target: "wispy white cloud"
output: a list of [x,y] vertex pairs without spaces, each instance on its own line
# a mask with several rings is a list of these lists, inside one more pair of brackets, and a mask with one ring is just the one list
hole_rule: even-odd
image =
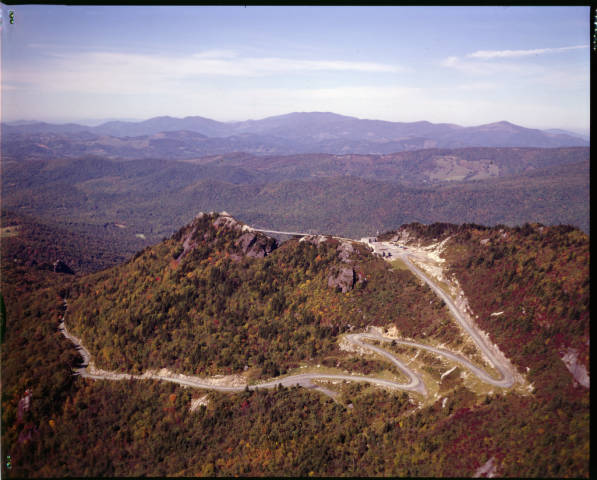
[[194,54],[193,57],[198,58],[233,58],[239,56],[234,50],[220,49],[213,49],[211,50],[207,50]]
[[58,44],[42,43],[38,43],[32,42],[34,43],[29,43],[26,45],[28,48],[39,49],[47,49],[45,50],[52,49],[56,49],[63,48],[63,46]]
[[447,67],[454,67],[458,65],[460,60],[457,56],[450,56],[441,61],[440,65]]
[[300,59],[273,57],[242,56],[232,50],[209,50],[192,54],[175,56],[105,52],[72,53],[54,52],[46,57],[43,64],[18,66],[9,71],[6,79],[14,85],[20,85],[27,89],[42,92],[71,92],[95,95],[99,94],[136,95],[165,93],[174,90],[183,91],[198,88],[203,83],[212,83],[219,78],[226,78],[236,81],[279,76],[295,80],[299,75],[313,73],[336,73],[345,72],[349,74],[366,73],[375,74],[408,71],[404,66],[386,63],[350,61],[333,59]]
[[[467,55],[470,58],[490,59],[497,58],[512,58],[547,54],[558,53],[572,50],[583,49],[588,49],[589,45],[575,45],[577,46],[572,46],[553,48],[532,49],[522,50],[479,50]],[[448,57],[453,59],[454,57]]]
[[462,71],[464,73],[474,75],[493,75],[501,73],[519,73],[523,72],[528,73],[534,68],[527,65],[521,65],[518,63],[509,63],[501,62],[497,63],[493,62],[476,60],[472,60],[468,58],[463,58],[455,56],[451,56],[444,59],[439,64],[444,67]]
[[[69,54],[53,51],[41,64],[16,66],[3,77],[4,84],[20,88],[7,93],[7,111],[13,119],[20,118],[22,110],[42,118],[43,112],[68,110],[73,116],[85,117],[92,111],[95,117],[134,116],[145,118],[166,114],[178,116],[201,115],[222,120],[257,118],[295,111],[329,111],[361,117],[405,121],[424,120],[465,124],[487,123],[505,118],[516,123],[532,125],[539,118],[563,118],[566,107],[571,111],[569,124],[573,126],[574,115],[589,115],[569,108],[571,95],[564,101],[557,96],[538,108],[529,100],[528,108],[522,105],[530,92],[541,91],[539,82],[545,82],[544,97],[548,98],[548,87],[563,85],[568,89],[575,84],[588,89],[588,71],[553,69],[512,59],[500,61],[466,56],[446,58],[441,65],[471,75],[452,79],[448,76],[443,88],[436,85],[425,87],[423,82],[409,86],[396,83],[396,76],[386,76],[392,83],[381,84],[378,73],[408,71],[404,66],[388,63],[364,62],[329,59],[310,60],[253,55],[245,56],[231,50],[208,50],[193,54],[172,56],[103,52]],[[293,81],[305,73],[342,73],[334,78],[343,80],[323,89],[316,83]],[[511,97],[499,95],[514,84]],[[368,78],[375,79],[375,85],[368,84]],[[365,72],[372,76],[356,75]]]
[[272,57],[245,57],[228,50],[211,50],[184,56],[174,56],[102,52],[65,54],[55,53],[47,58],[45,64],[29,68],[16,69],[11,75],[15,82],[33,82],[45,89],[68,89],[123,93],[129,89],[138,90],[169,87],[178,82],[217,76],[232,77],[259,77],[310,72],[342,72],[394,73],[407,70],[406,68],[395,64],[338,60],[312,60]]
[[492,82],[471,82],[467,83],[459,84],[451,88],[461,91],[483,91],[495,89],[499,87],[499,84]]
[[10,83],[2,82],[1,87],[1,91],[15,91],[19,89],[19,87],[11,84]]
[[[588,45],[576,45],[564,47],[536,49],[516,50],[480,50],[467,54],[462,57],[454,56],[447,57],[440,62],[441,66],[458,70],[468,74],[479,75],[514,74],[521,75],[527,78],[533,77],[538,78],[542,75],[546,75],[550,70],[546,67],[537,63],[521,62],[516,60],[522,58],[574,50],[589,48]],[[495,62],[494,59],[505,59],[506,61]]]

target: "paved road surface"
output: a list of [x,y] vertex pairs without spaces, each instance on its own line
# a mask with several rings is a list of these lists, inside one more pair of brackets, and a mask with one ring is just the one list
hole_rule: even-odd
[[[445,302],[454,317],[470,336],[492,365],[501,374],[501,379],[496,380],[490,377],[483,371],[479,369],[465,360],[469,364],[468,368],[474,372],[479,378],[493,385],[501,387],[509,388],[515,383],[514,376],[508,365],[500,363],[484,340],[465,318],[449,296],[426,276],[423,272],[411,263],[408,257],[408,252],[400,253],[400,257],[412,272],[428,284],[433,291]],[[445,353],[442,354],[462,363],[462,360],[456,360],[453,354]]]
[[[431,288],[445,303],[455,319],[463,328],[486,357],[494,368],[499,372],[501,378],[497,379],[490,377],[487,373],[471,364],[466,360],[459,356],[460,360],[454,358],[455,354],[445,351],[443,355],[456,361],[463,364],[462,360],[469,364],[468,368],[474,372],[479,378],[486,382],[496,386],[508,388],[512,386],[515,382],[514,374],[511,370],[509,365],[500,361],[492,351],[485,341],[479,334],[456,305],[451,298],[424,273],[410,261],[409,257],[421,255],[419,252],[414,252],[409,248],[405,246],[398,246],[389,242],[375,242],[368,244],[373,247],[375,252],[382,252],[391,253],[392,255],[388,260],[400,258],[411,271]],[[422,348],[429,350],[429,347],[418,345]]]
[[[327,374],[309,373],[281,377],[246,387],[251,390],[258,389],[270,389],[277,388],[280,384],[286,387],[298,385],[307,388],[316,389],[335,397],[336,393],[312,382],[317,380],[365,382],[393,389],[410,390],[426,396],[426,389],[419,375],[411,370],[404,364],[390,353],[378,347],[361,342],[363,338],[379,339],[378,337],[368,334],[353,334],[347,336],[348,340],[361,347],[377,352],[390,360],[409,377],[409,383],[400,383],[389,380],[356,375]],[[68,332],[65,324],[66,312],[59,326],[59,331],[72,342],[83,358],[82,366],[74,369],[76,374],[86,378],[103,380],[153,379],[167,381],[197,388],[210,389],[227,392],[236,392],[244,390],[246,386],[228,386],[216,385],[199,377],[186,376],[186,378],[170,375],[162,375],[148,372],[139,375],[113,372],[91,373],[87,371],[90,360],[90,355],[78,338]]]
[[296,232],[279,231],[263,229],[256,228],[250,227],[251,231],[256,231],[264,233],[268,233],[279,234],[295,236],[299,236],[318,235],[316,234],[311,234]]

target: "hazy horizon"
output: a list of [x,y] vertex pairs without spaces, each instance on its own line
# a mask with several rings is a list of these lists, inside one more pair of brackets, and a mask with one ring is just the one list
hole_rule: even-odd
[[264,118],[299,111],[323,111],[361,118],[402,122],[424,121],[474,126],[505,120],[528,128],[557,129],[589,134],[589,48],[590,28],[589,7],[325,7],[209,6],[181,7],[2,5],[2,18],[14,11],[14,23],[2,22],[2,118],[5,122],[38,120],[53,123],[102,123],[105,119],[135,121],[166,115],[175,117],[200,116],[225,122]]
[[[342,115],[335,112],[286,112],[288,113],[278,115],[258,118],[251,118],[232,120],[220,120],[199,115],[176,116],[167,114],[146,118],[129,118],[109,117],[101,119],[78,118],[49,120],[27,119],[21,119],[8,121],[4,121],[7,125],[30,124],[41,122],[60,125],[63,124],[76,124],[88,127],[95,127],[106,123],[115,121],[132,123],[141,122],[160,117],[167,117],[179,119],[190,117],[197,117],[208,118],[223,123],[232,123],[248,121],[256,121],[274,117],[288,115],[294,113],[329,113],[338,115]],[[548,130],[559,130],[588,138],[590,135],[590,130],[583,131],[564,127],[537,127],[515,124],[521,127],[533,129]],[[470,124],[472,125],[457,124],[453,122],[429,122],[434,124],[444,123],[453,124],[464,127],[475,127],[487,124]],[[388,121],[383,119],[347,116],[364,120]],[[412,123],[428,121],[424,119],[413,120]],[[498,123],[503,121],[513,123],[506,119],[502,119],[492,123]],[[407,124],[412,122],[403,122]]]

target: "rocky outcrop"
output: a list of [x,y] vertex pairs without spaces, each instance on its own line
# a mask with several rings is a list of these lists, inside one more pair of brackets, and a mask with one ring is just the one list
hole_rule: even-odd
[[318,246],[322,243],[326,242],[329,238],[323,235],[307,235],[300,238],[299,242],[305,242]]
[[561,358],[564,363],[577,382],[586,388],[590,388],[590,378],[588,372],[586,368],[583,364],[579,362],[578,355],[578,351],[573,348],[568,348],[565,354]]
[[254,258],[262,258],[268,255],[277,248],[277,240],[255,232],[246,232],[235,241],[235,245],[239,248],[241,255],[242,255]]
[[31,401],[32,397],[31,390],[27,389],[24,396],[19,400],[17,410],[17,420],[20,421],[23,419],[25,412],[29,411],[31,406]]
[[[268,255],[279,246],[275,239],[267,236],[238,221],[228,213],[224,211],[219,213],[213,212],[206,213],[202,212],[196,215],[194,223],[179,232],[175,239],[182,242],[182,248],[175,252],[175,259],[178,263],[187,253],[201,244],[212,246],[225,237],[225,242],[232,240],[228,254],[233,261],[237,262],[245,257],[262,258]],[[234,232],[231,236],[228,232]]]
[[352,243],[344,241],[341,241],[341,242],[337,249],[338,255],[341,260],[346,263],[350,263],[352,262],[349,257],[354,251],[354,249]]
[[183,240],[183,244],[176,250],[174,254],[174,258],[177,264],[181,261],[188,252],[195,248],[196,244],[192,239],[196,236],[197,228],[196,226],[189,231]]
[[225,228],[237,230],[241,230],[242,228],[241,224],[233,217],[226,212],[221,212],[217,218],[213,222],[214,227],[218,229]]
[[343,294],[353,289],[357,279],[356,273],[354,269],[350,267],[344,267],[333,273],[328,277],[328,287],[338,290],[342,291]]

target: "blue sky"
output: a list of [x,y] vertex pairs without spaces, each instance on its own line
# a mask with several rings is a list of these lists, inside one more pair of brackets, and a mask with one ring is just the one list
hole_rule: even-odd
[[[329,111],[358,117],[398,121],[425,121],[475,125],[504,120],[533,128],[559,128],[589,132],[589,7],[154,7],[2,6],[2,113],[4,121],[27,120],[97,122],[103,119],[144,119],[160,115],[183,116],[198,115],[223,121],[253,119],[297,111]],[[8,10],[14,10],[15,24],[8,23]]]

